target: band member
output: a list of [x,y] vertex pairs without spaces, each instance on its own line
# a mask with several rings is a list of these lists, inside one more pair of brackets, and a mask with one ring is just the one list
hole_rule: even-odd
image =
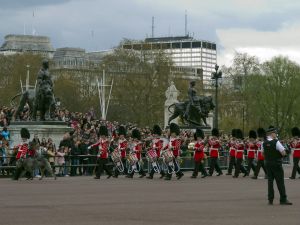
[[135,165],[129,165],[130,168],[131,166],[131,173],[128,172],[127,178],[133,178],[133,176],[135,172],[135,167],[138,172],[139,170],[140,178],[142,178],[146,175],[144,171],[140,162],[141,162],[141,156],[143,145],[143,144],[141,141],[141,135],[139,130],[137,129],[133,129],[131,137],[132,135],[133,140],[131,144],[130,151],[131,153],[135,154],[137,158],[137,163],[136,161]]
[[207,172],[204,166],[204,162],[205,156],[204,151],[205,145],[204,136],[204,132],[200,129],[196,129],[196,131],[194,135],[195,142],[194,149],[194,160],[195,166],[194,171],[191,177],[191,178],[195,178],[199,175],[198,174],[199,169],[202,174],[202,178],[204,178],[209,175],[207,173]]
[[236,153],[236,148],[235,150],[236,144],[236,130],[238,129],[232,129],[231,136],[232,136],[229,142],[228,141],[229,153],[229,162],[228,171],[226,175],[232,175],[232,171],[233,167],[236,167],[236,157],[235,159]]
[[255,169],[254,160],[256,156],[257,148],[256,141],[257,135],[255,131],[254,130],[250,130],[249,133],[249,139],[246,145],[247,151],[247,175],[249,176],[251,169],[255,172]]
[[[126,161],[126,151],[128,146],[128,142],[125,138],[127,131],[126,133],[126,128],[124,126],[120,126],[118,130],[118,137],[119,135],[117,151],[120,151],[121,155],[121,159],[124,169],[124,173],[127,174]],[[119,174],[119,171],[116,167],[114,177],[117,178]]]
[[24,168],[23,167],[23,163],[24,159],[26,159],[28,153],[29,145],[30,134],[27,128],[22,128],[20,132],[21,138],[21,142],[18,146],[17,145],[18,149],[16,156],[16,170],[13,178],[14,180],[18,180]]
[[209,140],[208,142],[209,150],[210,161],[209,176],[212,176],[213,173],[216,168],[217,176],[219,176],[223,174],[219,165],[218,160],[219,154],[219,150],[221,147],[221,145],[219,139],[219,130],[215,128],[213,128],[212,131],[212,136]]
[[99,141],[96,143],[90,146],[89,145],[89,149],[94,147],[98,147],[97,159],[96,164],[97,162],[96,173],[96,177],[95,175],[94,179],[100,179],[100,175],[103,173],[104,169],[107,175],[108,175],[107,179],[109,179],[112,175],[112,174],[107,165],[108,161],[108,153],[110,145],[110,141],[108,138],[108,131],[106,126],[100,126],[99,131]]
[[[153,137],[151,145],[151,149],[155,150],[156,151],[157,159],[157,164],[158,162],[158,158],[160,157],[162,148],[163,148],[163,140],[161,139],[162,131],[159,125],[154,125],[153,128],[153,133],[152,131]],[[151,167],[151,170],[149,176],[146,178],[151,179],[153,179],[153,174],[154,176],[155,171],[153,167]],[[160,165],[160,169],[161,179],[165,175],[163,170],[161,166]]]
[[243,133],[241,129],[237,129],[236,134],[236,139],[237,137],[236,144],[236,164],[235,173],[233,177],[233,178],[237,178],[239,175],[240,171],[244,173],[244,177],[247,176],[247,172],[243,165],[242,166],[244,155],[245,145],[243,141]]
[[[178,160],[180,156],[181,139],[179,137],[180,133],[180,129],[178,125],[174,123],[171,123],[170,125],[170,129],[169,133],[170,137],[168,148],[170,150],[173,152],[173,156],[174,156],[173,160],[174,170],[178,179],[180,179],[184,175],[180,169],[179,163]],[[172,176],[172,169],[169,164],[168,167],[168,172],[165,178],[165,180],[171,180]]]
[[257,148],[257,164],[255,169],[254,176],[253,175],[252,179],[257,179],[258,175],[260,171],[261,166],[262,167],[265,173],[265,178],[267,175],[266,170],[264,162],[264,156],[262,150],[262,145],[266,137],[266,132],[263,128],[259,128],[257,129],[258,141],[256,142]]
[[293,127],[291,131],[292,133],[293,139],[291,143],[290,144],[291,147],[293,152],[293,168],[292,173],[290,179],[295,179],[297,171],[300,175],[300,169],[298,163],[299,165],[300,153],[300,129],[297,127]]

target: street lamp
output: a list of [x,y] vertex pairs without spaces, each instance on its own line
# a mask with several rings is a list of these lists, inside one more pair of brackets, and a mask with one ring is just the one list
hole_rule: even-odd
[[213,122],[213,127],[218,129],[218,79],[222,78],[222,72],[217,70],[219,69],[219,67],[216,63],[215,68],[215,72],[212,73],[212,75],[211,79],[215,80],[214,87],[215,85],[215,110]]

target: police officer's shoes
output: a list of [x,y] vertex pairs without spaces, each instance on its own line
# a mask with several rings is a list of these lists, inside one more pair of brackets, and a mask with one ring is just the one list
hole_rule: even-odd
[[287,200],[283,202],[280,202],[280,205],[292,205],[292,203]]

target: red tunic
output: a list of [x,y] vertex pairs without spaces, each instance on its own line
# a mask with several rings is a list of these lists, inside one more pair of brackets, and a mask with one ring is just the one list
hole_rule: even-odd
[[247,157],[251,159],[254,159],[256,155],[257,147],[256,142],[248,142],[247,145]]
[[161,151],[161,150],[163,147],[163,141],[162,139],[158,137],[159,138],[154,138],[152,141],[153,145],[152,143],[152,147],[156,152],[157,156],[160,157]]
[[257,147],[257,154],[258,152],[257,156],[257,160],[262,161],[264,160],[264,157],[263,152],[261,148],[263,143],[262,141],[259,141],[256,143]]
[[21,158],[26,158],[26,155],[28,151],[28,143],[22,143],[24,144],[19,144],[18,147],[18,151],[16,157],[17,160]]
[[241,141],[237,141],[236,146],[236,158],[239,159],[243,159],[244,152],[245,146],[243,142]]
[[119,138],[118,145],[118,150],[121,151],[121,158],[126,158],[126,151],[128,143],[126,139],[120,140]]
[[221,146],[221,145],[218,139],[211,138],[213,139],[210,139],[208,143],[209,145],[209,153],[211,158],[218,158],[219,154],[219,149]]
[[229,150],[229,154],[231,157],[235,157],[236,156],[235,141],[231,140],[228,144]]
[[132,147],[133,152],[135,152],[137,157],[140,161],[141,157],[141,155],[143,144],[143,143],[138,141],[134,141],[133,144],[133,149]]
[[98,151],[97,158],[107,159],[108,158],[108,154],[109,140],[105,138],[106,139],[102,139],[101,137],[100,141],[92,145],[91,146],[91,147],[95,147],[98,146]]
[[171,137],[169,143],[169,149],[173,151],[174,158],[175,157],[181,156],[180,155],[180,149],[181,143],[181,139],[177,138],[175,138]]
[[293,157],[296,158],[300,158],[300,140],[296,139],[294,139],[294,141],[290,143],[290,145],[292,149],[293,153]]
[[203,160],[204,158],[204,150],[205,146],[204,141],[200,140],[202,141],[197,141],[194,146],[194,151],[195,149],[194,156],[194,161],[198,162],[199,161]]

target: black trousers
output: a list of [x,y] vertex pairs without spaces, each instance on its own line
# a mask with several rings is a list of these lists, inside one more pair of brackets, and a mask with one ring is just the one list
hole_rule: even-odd
[[264,160],[258,160],[257,163],[255,170],[254,175],[255,176],[257,177],[260,171],[260,168],[263,168],[265,175],[267,175],[266,168],[265,167]]
[[297,171],[300,175],[299,161],[299,158],[295,158],[294,156],[293,161],[293,168],[291,177],[293,178],[297,177],[296,176]]
[[273,183],[274,185],[274,179],[275,179],[280,196],[280,202],[285,202],[287,199],[286,191],[284,181],[284,172],[282,166],[282,162],[275,162],[265,161],[266,171],[267,169],[268,181],[268,199],[269,201],[273,201],[274,197],[274,188]]
[[216,168],[216,172],[222,174],[222,172],[218,162],[218,158],[213,158],[215,157],[211,158],[210,157],[210,161],[209,176],[210,174],[211,176]]
[[251,169],[252,169],[255,174],[255,171],[254,158],[248,158],[247,161],[247,173],[249,176]]
[[194,170],[192,176],[197,177],[199,172],[199,170],[202,174],[203,175],[207,175],[207,172],[204,166],[204,164],[202,160],[198,160],[200,161],[195,161],[195,165]]
[[240,172],[245,173],[243,174],[247,174],[247,172],[244,166],[242,165],[243,159],[239,158],[237,159],[236,160],[236,165],[235,172],[234,176],[237,177],[238,177]]
[[[141,165],[140,167],[140,163],[136,163],[136,167],[139,172],[138,173],[143,176],[147,175],[146,174],[142,167]],[[130,175],[132,178],[135,172],[133,168],[132,171],[130,174],[127,175]]]
[[[160,168],[160,172],[161,176],[165,176],[165,174],[163,166],[161,163],[159,163],[158,159],[156,163],[157,163],[157,164]],[[153,176],[155,172],[155,171],[152,165],[151,164],[150,162],[151,170],[149,174],[150,177],[154,177]]]
[[233,167],[236,167],[236,158],[234,156],[230,156],[229,160],[228,173],[231,174],[232,172]]
[[97,167],[96,173],[96,177],[101,177],[99,176],[103,173],[104,169],[105,171],[107,174],[107,175],[111,176],[112,175],[110,170],[109,169],[108,165],[107,167],[108,159],[100,158],[98,158],[97,161],[98,166]]
[[[179,176],[183,174],[181,170],[180,169],[179,164],[176,158],[178,157],[174,158],[173,157],[174,170],[177,171],[176,174],[176,176]],[[168,165],[168,172],[166,176],[166,177],[171,178],[172,176],[172,170],[171,166]]]

